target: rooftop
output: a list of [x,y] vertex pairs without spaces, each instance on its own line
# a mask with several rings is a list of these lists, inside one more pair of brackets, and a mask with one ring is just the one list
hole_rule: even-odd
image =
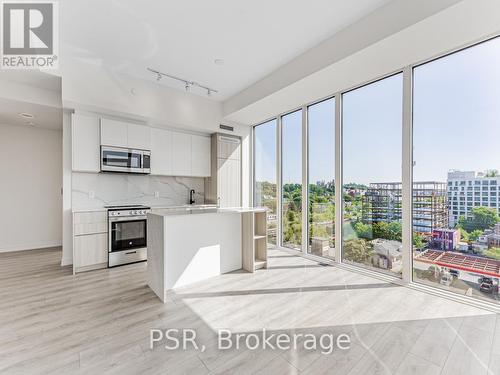
[[500,261],[474,256],[461,254],[456,252],[450,252],[435,250],[427,250],[415,256],[415,260],[439,265],[440,266],[479,274],[489,276],[500,277]]

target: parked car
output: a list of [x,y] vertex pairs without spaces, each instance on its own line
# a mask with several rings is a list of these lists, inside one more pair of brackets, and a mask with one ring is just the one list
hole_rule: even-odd
[[493,280],[488,278],[483,278],[479,288],[482,292],[491,294],[494,291]]

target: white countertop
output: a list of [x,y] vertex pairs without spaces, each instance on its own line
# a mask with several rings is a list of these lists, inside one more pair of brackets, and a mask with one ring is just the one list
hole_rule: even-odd
[[107,211],[107,208],[101,207],[97,207],[99,208],[84,208],[72,209],[72,212],[75,213],[92,212],[103,212]]
[[[216,208],[216,205],[202,204],[196,204],[192,205],[186,204],[187,205],[173,206],[159,206],[149,205],[150,208],[154,210],[162,209],[163,210],[179,210],[191,208],[198,209],[213,208],[211,209]],[[104,212],[108,210],[107,208],[103,207],[96,207],[94,208],[77,208],[72,210],[73,213],[88,212]]]
[[183,207],[185,208],[173,209],[175,210],[168,209],[162,210],[155,212],[151,212],[150,215],[163,216],[177,216],[192,215],[203,214],[218,213],[222,214],[227,213],[233,213],[260,212],[265,212],[267,208],[261,207],[242,207],[226,208],[204,207]]

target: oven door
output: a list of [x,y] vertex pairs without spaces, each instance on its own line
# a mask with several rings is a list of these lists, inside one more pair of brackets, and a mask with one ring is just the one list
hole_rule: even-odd
[[144,248],[146,248],[147,244],[147,219],[144,217],[128,217],[124,218],[109,218],[109,253]]
[[101,149],[101,171],[108,172],[117,172],[140,173],[149,173],[149,170],[145,170],[143,166],[144,151],[104,146]]

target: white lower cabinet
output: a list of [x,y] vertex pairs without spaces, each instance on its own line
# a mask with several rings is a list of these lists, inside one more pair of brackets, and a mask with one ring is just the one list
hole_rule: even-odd
[[106,268],[108,260],[108,233],[100,233],[98,234],[92,234],[75,236],[74,243],[75,256],[74,263],[77,272],[82,271],[99,268]]
[[107,212],[103,211],[97,211],[93,212],[78,212],[73,214],[73,273],[102,268],[106,268],[108,263],[108,235]]

